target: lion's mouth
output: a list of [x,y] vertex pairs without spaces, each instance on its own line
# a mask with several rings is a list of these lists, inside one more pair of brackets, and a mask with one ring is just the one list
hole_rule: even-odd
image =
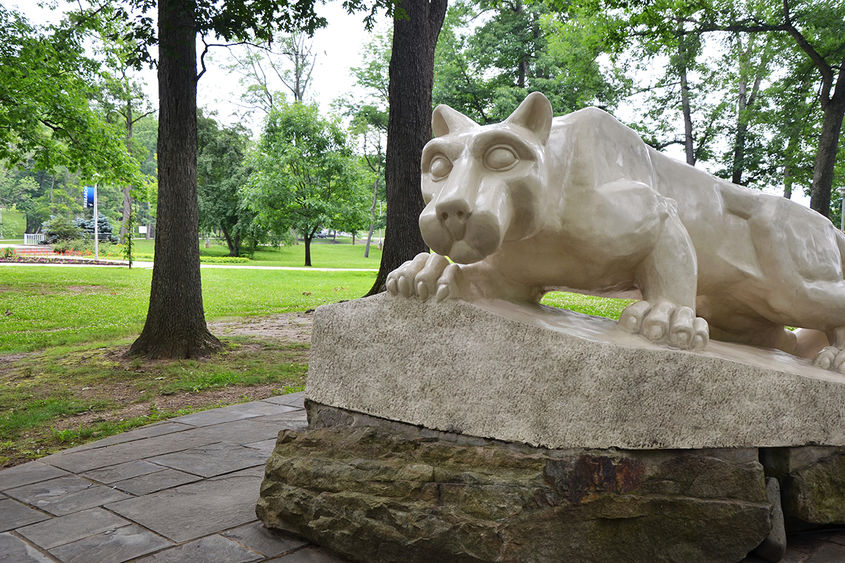
[[425,210],[419,220],[421,232],[426,243],[434,252],[448,257],[457,263],[466,264],[477,262],[496,252],[501,245],[504,233],[503,226],[498,218],[489,212],[477,211],[468,215],[466,219],[465,228],[460,229],[463,236],[454,237],[455,229],[448,229],[442,218],[432,211]]

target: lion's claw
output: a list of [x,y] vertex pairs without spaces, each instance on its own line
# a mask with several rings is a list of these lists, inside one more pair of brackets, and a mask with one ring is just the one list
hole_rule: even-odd
[[676,305],[667,301],[661,301],[655,304],[645,301],[639,301],[627,307],[620,316],[619,325],[622,329],[635,334],[640,334],[655,343],[664,343],[680,349],[701,349],[709,342],[709,332],[707,322],[702,318],[696,317],[694,311],[689,307]]
[[825,346],[818,354],[814,361],[814,365],[823,369],[829,369],[841,373],[845,373],[845,350],[841,349],[836,346]]
[[413,259],[407,262],[389,274],[386,283],[386,290],[392,295],[400,295],[404,297],[418,297],[421,301],[425,301],[434,296],[438,302],[450,297],[456,297],[460,294],[458,286],[462,274],[458,265],[452,264],[444,257],[436,254],[420,253]]

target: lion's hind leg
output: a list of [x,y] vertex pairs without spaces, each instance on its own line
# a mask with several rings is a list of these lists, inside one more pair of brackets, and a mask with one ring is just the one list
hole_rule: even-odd
[[828,332],[827,335],[830,345],[823,347],[814,360],[814,364],[823,369],[828,369],[842,373],[845,373],[845,327],[839,327]]

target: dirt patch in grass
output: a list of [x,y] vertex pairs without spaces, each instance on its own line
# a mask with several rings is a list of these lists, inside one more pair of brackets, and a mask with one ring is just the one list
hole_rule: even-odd
[[24,354],[0,355],[0,469],[146,424],[192,412],[301,390],[304,386],[308,360],[312,314],[293,313],[261,317],[223,320],[211,324],[211,330],[221,338],[226,346],[223,352],[201,360],[155,361],[124,357],[131,340],[102,346],[95,343],[66,346]]
[[[56,430],[63,430],[87,426],[96,423],[119,421],[149,415],[151,411],[179,411],[189,409],[195,409],[200,410],[209,406],[226,405],[249,401],[255,401],[265,399],[278,394],[280,387],[274,383],[254,386],[245,386],[233,385],[200,393],[180,393],[164,396],[158,396],[147,402],[135,403],[106,412],[87,412],[57,420],[51,427]],[[113,397],[117,403],[128,398],[117,392]]]
[[0,355],[0,370],[2,370],[2,366],[11,367],[16,361],[31,357],[38,353],[34,352],[28,352],[26,353],[19,353]]
[[87,293],[110,292],[114,292],[109,288],[104,286],[98,285],[70,285],[65,287],[66,290],[72,293],[77,294]]
[[313,313],[302,313],[298,312],[273,315],[269,316],[219,320],[208,324],[211,332],[219,336],[249,336],[269,340],[275,340],[306,343],[310,341],[313,318]]

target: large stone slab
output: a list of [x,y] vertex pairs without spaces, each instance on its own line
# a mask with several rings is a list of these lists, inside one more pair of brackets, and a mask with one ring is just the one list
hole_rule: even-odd
[[492,301],[475,304],[452,300],[436,303],[383,295],[319,308],[314,317],[307,394],[310,401],[430,428],[554,448],[620,448],[642,449],[830,445],[845,446],[845,376],[813,367],[810,363],[779,352],[714,342],[702,354],[660,347],[617,329],[613,321],[557,310]]
[[0,532],[8,531],[23,526],[48,519],[49,515],[31,508],[14,500],[3,497],[0,501]]
[[845,448],[807,446],[764,450],[761,457],[768,473],[776,477],[781,484],[784,515],[788,525],[792,530],[821,525],[845,525]]
[[339,426],[298,432],[284,430],[267,465],[256,514],[269,527],[295,533],[354,560],[365,561],[739,561],[760,544],[771,531],[771,510],[762,469],[754,449],[697,451],[552,450],[487,441],[477,445],[373,428]]
[[261,479],[260,471],[245,470],[225,476],[205,480],[107,505],[107,509],[142,525],[151,530],[176,542],[183,542],[249,523],[255,519],[254,508]]
[[57,478],[20,487],[6,491],[7,495],[20,501],[57,516],[67,515],[82,510],[99,506],[105,503],[130,498],[128,495],[107,486],[99,485],[77,476],[73,475]]

